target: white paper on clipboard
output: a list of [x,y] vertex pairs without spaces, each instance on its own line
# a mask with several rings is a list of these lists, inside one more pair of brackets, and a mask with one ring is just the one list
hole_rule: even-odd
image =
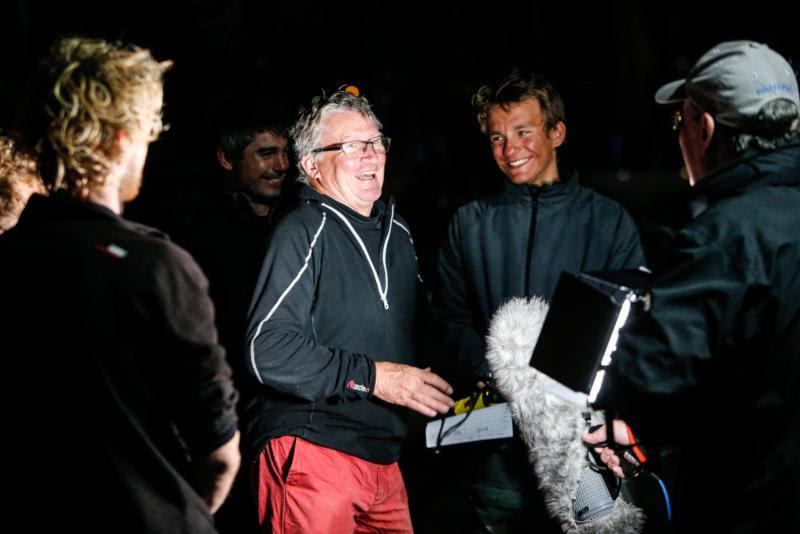
[[430,422],[426,427],[426,447],[431,448],[437,447],[438,435],[444,435],[450,428],[467,418],[464,422],[443,439],[441,443],[442,446],[471,442],[513,437],[513,423],[510,409],[508,403],[501,403],[477,410],[469,414],[461,414]]

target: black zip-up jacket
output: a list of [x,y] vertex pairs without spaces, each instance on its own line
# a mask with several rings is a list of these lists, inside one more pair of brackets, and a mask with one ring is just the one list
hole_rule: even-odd
[[395,213],[394,202],[376,202],[371,217],[365,217],[306,186],[300,191],[300,206],[280,220],[272,234],[249,313],[246,360],[248,370],[261,385],[254,403],[247,410],[246,438],[251,455],[259,453],[268,438],[291,435],[374,462],[386,464],[396,461],[405,431],[406,410],[372,397],[375,380],[375,360],[411,364],[415,363],[415,333],[418,307],[422,302],[415,252],[407,226]]
[[635,224],[620,205],[578,184],[575,172],[563,181],[544,186],[515,185],[505,179],[500,192],[463,206],[455,214],[440,252],[438,267],[440,286],[435,303],[444,328],[444,342],[457,357],[457,372],[469,374],[463,379],[473,384],[477,378],[485,378],[489,371],[485,358],[485,336],[492,313],[508,298],[538,296],[550,299],[562,271],[571,272],[610,270],[640,267],[645,262]]
[[252,395],[246,390],[250,385],[242,356],[245,336],[247,313],[266,248],[268,230],[275,211],[275,205],[267,216],[259,217],[253,211],[245,194],[218,191],[209,204],[202,210],[169,229],[169,234],[173,240],[188,251],[201,267],[209,282],[209,293],[214,303],[216,324],[219,335],[219,341],[226,351],[227,360],[233,371],[234,381],[240,393],[240,410]]
[[235,393],[213,323],[213,309],[202,272],[189,255],[154,230],[125,220],[104,207],[57,194],[49,198],[32,196],[16,227],[0,237],[0,278],[3,284],[0,318],[4,375],[3,395],[6,461],[4,481],[11,492],[3,522],[10,532],[216,533],[209,509],[193,488],[193,459],[204,457],[231,438],[236,430]]
[[667,472],[677,528],[700,532],[787,532],[797,530],[796,514],[800,507],[800,143],[796,141],[766,153],[750,151],[697,182],[694,198],[696,218],[678,234],[667,262],[656,270],[650,312],[639,317],[622,332],[604,400],[629,422],[645,443],[677,445],[683,449],[678,464]]

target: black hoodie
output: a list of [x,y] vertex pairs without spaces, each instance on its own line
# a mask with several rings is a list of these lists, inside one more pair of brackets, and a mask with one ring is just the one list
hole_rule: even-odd
[[370,217],[365,217],[306,186],[300,191],[300,205],[281,220],[271,238],[248,315],[248,330],[245,355],[247,369],[259,384],[256,398],[246,412],[246,439],[251,456],[260,452],[267,439],[292,434],[314,443],[384,465],[396,461],[405,431],[406,409],[388,404],[372,396],[375,380],[375,360],[414,364],[417,309],[424,303],[413,244],[407,225],[395,214],[394,202],[376,202]]

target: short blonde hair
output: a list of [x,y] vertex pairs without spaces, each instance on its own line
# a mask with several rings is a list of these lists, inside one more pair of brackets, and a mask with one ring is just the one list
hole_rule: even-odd
[[12,138],[0,134],[0,232],[7,230],[15,225],[30,195],[35,192],[44,193],[44,186],[38,174],[35,161],[33,156],[19,150]]
[[149,142],[155,140],[163,129],[161,113],[163,93],[162,76],[172,62],[157,62],[148,50],[134,46],[108,42],[98,39],[72,37],[60,40],[55,44],[46,60],[42,92],[45,130],[37,133],[42,144],[40,157],[42,176],[49,190],[65,190],[74,195],[85,197],[94,186],[102,186],[116,155],[116,138],[121,131],[132,137],[144,135]]

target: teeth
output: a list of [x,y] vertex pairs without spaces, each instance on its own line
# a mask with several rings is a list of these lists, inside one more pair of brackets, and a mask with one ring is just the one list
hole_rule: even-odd
[[518,167],[522,165],[527,162],[530,158],[524,158],[526,159],[522,159],[510,162],[509,165],[512,167]]

